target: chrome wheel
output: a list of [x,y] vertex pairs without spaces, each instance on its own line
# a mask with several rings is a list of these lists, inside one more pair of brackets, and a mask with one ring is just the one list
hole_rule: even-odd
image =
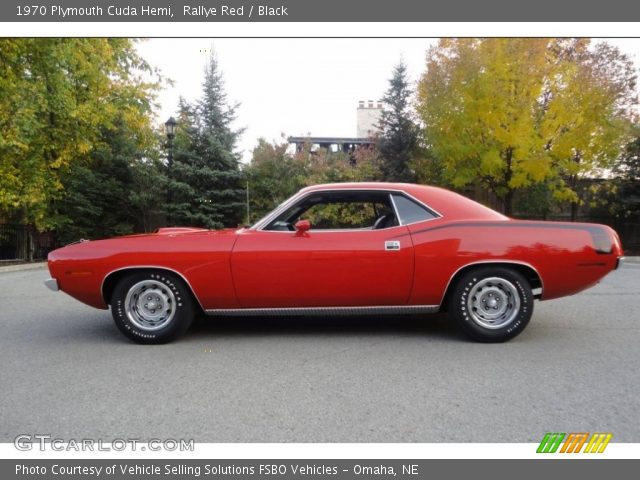
[[144,280],[135,284],[128,290],[124,304],[126,314],[128,318],[134,325],[142,330],[149,331],[153,331],[161,329],[170,323],[174,317],[176,312],[176,299],[173,291],[165,284],[155,280]]
[[467,307],[469,316],[475,323],[484,328],[491,329],[499,329],[507,326],[512,323],[517,316],[520,310],[520,297],[517,288],[509,281],[503,278],[497,277],[489,277],[481,280],[472,287],[467,298]]

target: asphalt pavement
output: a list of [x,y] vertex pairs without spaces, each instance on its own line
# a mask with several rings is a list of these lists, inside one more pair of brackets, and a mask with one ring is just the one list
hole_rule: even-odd
[[475,344],[464,339],[440,316],[201,319],[182,340],[163,346],[134,345],[118,332],[108,311],[95,310],[41,284],[48,275],[45,269],[0,272],[0,442],[11,442],[19,434],[48,434],[65,439],[180,438],[214,442],[539,442],[545,432],[612,432],[616,442],[640,442],[640,263],[629,263],[606,278],[600,285],[573,297],[545,302],[536,302],[534,316],[525,333],[505,344]]

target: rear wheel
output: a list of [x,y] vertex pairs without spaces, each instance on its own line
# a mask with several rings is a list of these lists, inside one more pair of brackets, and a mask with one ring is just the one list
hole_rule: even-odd
[[174,274],[163,272],[146,271],[133,273],[120,280],[114,289],[111,305],[112,315],[117,326],[123,334],[138,343],[149,344],[166,343],[182,335],[189,327],[193,320],[194,312],[193,304],[190,293],[182,280]]
[[521,333],[530,321],[533,311],[533,297],[530,285],[522,275],[514,270],[502,267],[478,267],[464,274],[456,286],[450,301],[450,314],[464,333],[475,340],[485,342],[502,342],[510,339]]

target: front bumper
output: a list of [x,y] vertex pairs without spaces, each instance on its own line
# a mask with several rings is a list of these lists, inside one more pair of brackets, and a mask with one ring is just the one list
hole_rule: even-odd
[[46,280],[45,279],[44,283],[46,287],[53,291],[59,291],[59,288],[57,280],[54,278],[50,278]]

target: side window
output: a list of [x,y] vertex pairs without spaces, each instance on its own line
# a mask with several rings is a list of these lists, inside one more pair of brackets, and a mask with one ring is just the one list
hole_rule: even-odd
[[358,229],[367,230],[388,228],[399,225],[391,201],[390,195],[383,191],[333,191],[331,192],[318,192],[302,199],[282,213],[263,229],[268,230],[274,230],[293,231],[295,223],[302,219],[309,220],[311,224],[311,230],[329,230]]
[[392,196],[402,224],[404,225],[432,219],[438,217],[432,212],[401,194],[393,194]]
[[304,212],[301,217],[310,221],[313,230],[355,229],[361,229],[372,228],[380,216],[392,212],[386,205],[374,202],[354,201],[345,201],[347,202],[321,203],[313,206]]

